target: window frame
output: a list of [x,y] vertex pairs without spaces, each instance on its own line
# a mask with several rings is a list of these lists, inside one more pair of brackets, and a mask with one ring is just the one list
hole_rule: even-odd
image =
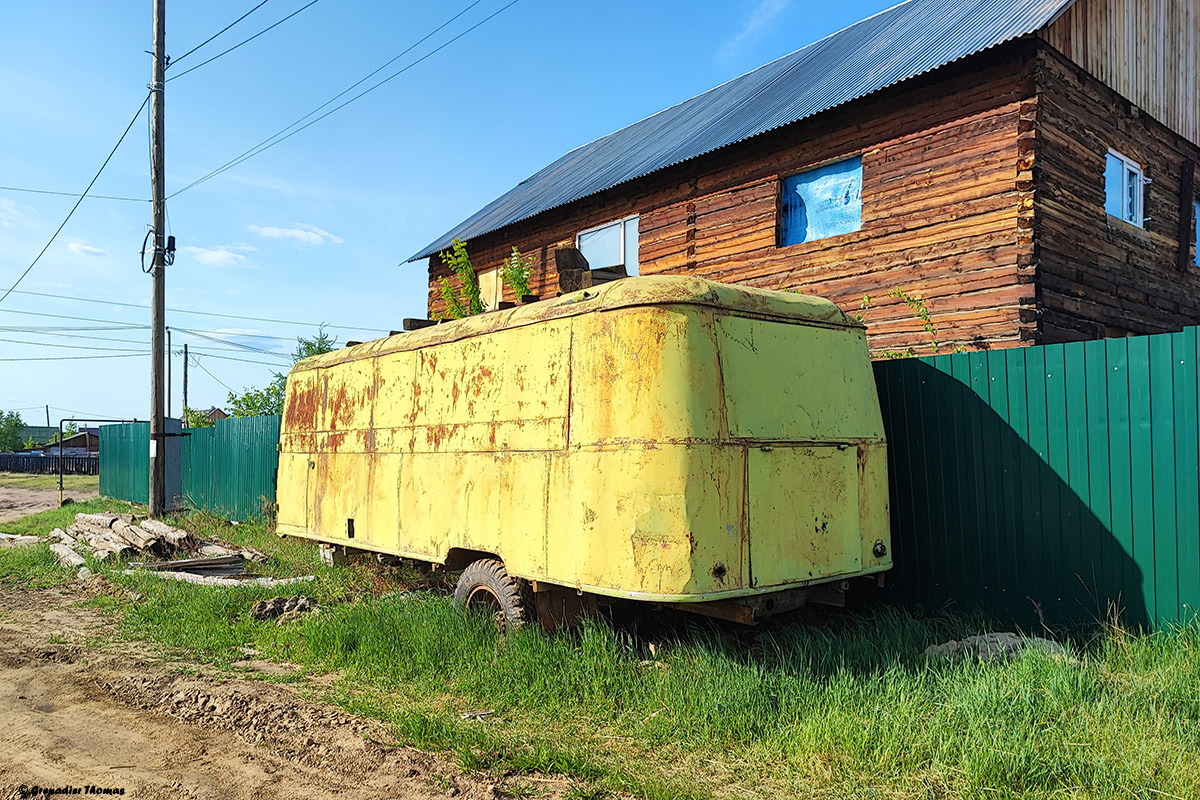
[[[864,224],[863,216],[865,205],[864,186],[865,164],[864,153],[857,152],[824,160],[810,165],[798,171],[779,174],[777,180],[776,213],[776,249],[804,246],[861,232]],[[859,191],[859,203],[857,227],[849,230],[799,242],[785,242],[784,237],[787,185],[789,180],[839,164],[858,161]]]
[[1107,167],[1107,157],[1111,156],[1121,163],[1122,169],[1121,185],[1119,188],[1122,210],[1124,210],[1126,200],[1129,196],[1129,183],[1130,173],[1135,173],[1137,182],[1137,191],[1134,197],[1136,221],[1127,219],[1122,216],[1115,216],[1108,212],[1109,188],[1105,183],[1105,212],[1107,217],[1117,219],[1124,223],[1141,229],[1145,229],[1145,187],[1150,182],[1141,163],[1114,149],[1109,148],[1106,154],[1106,169]]
[[[639,237],[640,235],[640,213],[633,213],[617,219],[581,230],[576,233],[574,239],[575,248],[581,251],[580,240],[584,235],[600,231],[614,226],[618,226],[619,236],[619,251],[621,260],[619,264],[600,267],[594,267],[589,264],[589,270],[600,269],[611,269],[617,267],[625,269],[628,276],[628,265],[626,261],[627,246],[626,237],[626,227],[628,222],[632,220],[639,220]],[[639,274],[640,272],[640,253],[639,255]]]

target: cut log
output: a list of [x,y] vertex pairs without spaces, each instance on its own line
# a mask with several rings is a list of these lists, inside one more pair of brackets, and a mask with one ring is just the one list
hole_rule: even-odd
[[195,538],[188,531],[176,528],[156,520],[147,519],[142,521],[138,526],[143,530],[159,538],[168,543],[177,550],[192,550],[195,546]]
[[7,534],[0,533],[0,548],[14,548],[27,546],[38,543],[42,540],[38,536],[27,536]]
[[78,513],[75,518],[77,523],[86,523],[100,526],[105,528],[111,527],[112,523],[118,519],[120,515],[114,514],[103,514],[105,513],[92,514]]
[[196,551],[201,555],[207,557],[216,557],[233,555],[234,551],[225,547],[211,543],[205,542],[201,542]]
[[86,565],[86,560],[65,544],[51,544],[50,549],[54,554],[59,564],[65,567],[72,568],[78,568]]
[[116,520],[113,525],[112,530],[114,534],[135,548],[143,552],[159,554],[166,551],[159,538],[137,526],[131,525],[120,520]]
[[101,525],[86,521],[78,521],[68,529],[67,532],[77,536],[82,535],[86,538],[88,537],[105,536],[111,534],[111,528],[106,525]]
[[[307,576],[283,579],[276,579],[267,577],[239,579],[202,576],[184,572],[154,571],[150,573],[160,577],[201,585],[218,586],[249,586],[274,587],[315,580],[313,576]],[[125,570],[123,574],[136,574],[138,570]]]
[[68,546],[74,546],[77,540],[65,531],[59,528],[55,528],[50,534],[50,537]]

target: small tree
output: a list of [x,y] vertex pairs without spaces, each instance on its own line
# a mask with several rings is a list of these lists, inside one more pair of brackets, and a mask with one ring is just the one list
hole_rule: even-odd
[[[236,417],[244,417],[266,415],[279,415],[283,414],[286,383],[286,373],[275,372],[271,381],[267,386],[260,389],[247,388],[241,393],[229,392],[228,401],[231,414]],[[298,344],[292,355],[294,363],[311,356],[332,351],[336,346],[336,339],[326,333],[323,325],[314,338],[297,337]]]
[[441,296],[446,307],[445,318],[452,319],[459,319],[476,314],[483,313],[486,309],[483,303],[476,273],[468,255],[465,243],[456,238],[453,242],[450,250],[438,254],[443,263],[457,278],[460,284],[457,289],[449,278],[440,276],[439,281]]
[[214,427],[215,423],[204,412],[188,407],[184,407],[183,414],[186,427],[191,428],[199,428]]
[[6,413],[0,413],[0,452],[15,452],[21,448],[20,429],[25,425],[18,412],[11,411]]
[[518,302],[531,295],[529,284],[534,259],[530,257],[524,258],[516,246],[513,246],[511,255],[506,260],[502,269],[501,276],[503,283],[509,287],[514,293]]

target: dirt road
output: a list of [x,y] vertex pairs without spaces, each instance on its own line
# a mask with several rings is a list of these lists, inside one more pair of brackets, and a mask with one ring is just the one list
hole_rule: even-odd
[[[0,524],[13,521],[28,515],[60,507],[58,489],[37,489],[0,486]],[[66,495],[76,502],[98,497],[98,491],[75,489],[67,492]]]
[[[487,776],[463,773],[443,758],[392,745],[384,726],[350,716],[331,706],[308,701],[297,688],[228,676],[158,660],[130,646],[84,649],[84,639],[107,630],[103,617],[75,603],[97,589],[94,581],[67,589],[24,593],[0,588],[0,800],[37,795],[19,787],[123,789],[126,798],[222,800],[237,798],[272,800],[343,798],[358,800],[504,797]],[[553,781],[538,782],[546,797],[561,798],[569,786]]]

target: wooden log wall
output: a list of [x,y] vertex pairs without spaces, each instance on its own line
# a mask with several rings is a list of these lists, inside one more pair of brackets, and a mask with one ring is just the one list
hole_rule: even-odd
[[[1184,208],[1184,164],[1200,162],[1200,148],[1137,108],[1117,92],[1048,47],[1038,57],[1039,104],[1036,214],[1042,341],[1047,343],[1174,331],[1200,323],[1200,272],[1190,260],[1179,263],[1181,230],[1188,232],[1182,246],[1188,249],[1194,229],[1181,215],[1182,208],[1191,217],[1191,197]],[[1143,230],[1106,215],[1104,177],[1106,154],[1111,148],[1141,163],[1150,182],[1145,188],[1145,226]]]
[[1200,143],[1200,4],[1194,0],[1077,0],[1059,19],[1039,34],[1061,53],[1144,110],[1196,144]]
[[[1035,75],[1036,43],[1028,40],[997,48],[876,95],[524,221],[468,243],[477,271],[495,269],[515,246],[536,258],[533,291],[549,297],[555,294],[554,249],[572,245],[577,231],[638,212],[641,274],[692,274],[727,282],[801,291],[828,297],[849,312],[857,311],[866,294],[874,301],[867,317],[873,349],[929,352],[929,337],[911,311],[887,293],[894,288],[923,297],[940,329],[942,346],[1007,347],[1036,340],[1033,175],[1037,110]],[[863,223],[860,231],[800,245],[777,246],[779,194],[782,178],[821,164],[861,154],[863,161]],[[443,310],[436,278],[445,274],[436,255],[430,259],[430,312]]]

